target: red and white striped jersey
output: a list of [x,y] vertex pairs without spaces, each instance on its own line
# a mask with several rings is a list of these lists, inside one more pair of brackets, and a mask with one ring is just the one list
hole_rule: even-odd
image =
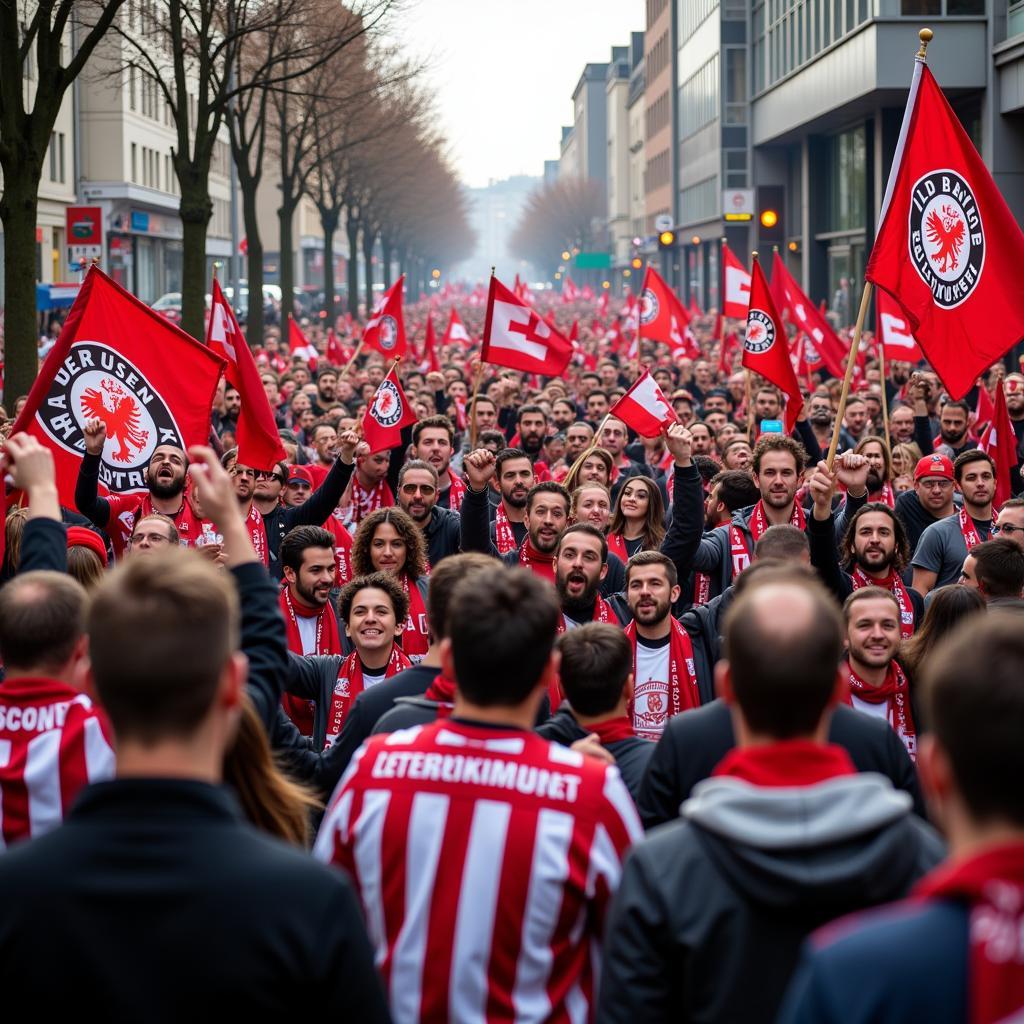
[[417,1021],[585,1021],[591,1018],[606,910],[619,881],[624,851],[642,835],[639,819],[617,769],[522,730],[476,726],[450,719],[369,739],[353,759],[330,804],[313,852],[322,860],[345,866],[357,884],[396,1024]]
[[36,677],[8,678],[0,686],[0,851],[18,840],[37,837],[59,825],[80,790],[89,783],[114,776],[114,757],[107,720],[86,695],[59,681]]

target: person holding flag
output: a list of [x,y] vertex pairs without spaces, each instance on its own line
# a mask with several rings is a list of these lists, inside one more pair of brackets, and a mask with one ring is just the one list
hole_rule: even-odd
[[557,377],[563,374],[571,359],[573,352],[572,343],[552,327],[525,302],[519,299],[492,274],[489,289],[481,358],[482,362],[507,367],[527,373]]

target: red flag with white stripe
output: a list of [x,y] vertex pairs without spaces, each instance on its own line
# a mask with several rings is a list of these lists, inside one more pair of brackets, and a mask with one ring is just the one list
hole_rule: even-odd
[[548,324],[529,306],[520,300],[493,275],[490,281],[483,341],[482,361],[547,376],[558,376],[564,371],[572,356],[573,347],[571,342]]
[[991,422],[979,440],[979,448],[990,455],[996,464],[995,481],[996,485],[993,506],[995,510],[1000,509],[1005,501],[1012,497],[1012,477],[1017,465],[1017,441],[1015,431],[1007,409],[1002,380],[996,393],[994,412]]
[[453,343],[458,342],[464,345],[469,345],[471,340],[469,335],[459,316],[455,307],[453,306],[450,312],[450,320],[442,340],[442,344],[447,346]]
[[211,308],[206,343],[215,353],[226,361],[225,374],[227,380],[238,390],[241,400],[237,429],[238,462],[257,470],[272,470],[278,462],[288,458],[281,442],[274,416],[264,389],[256,363],[229,304],[225,298],[218,280],[213,278]]
[[679,420],[658,384],[646,369],[625,394],[612,407],[609,414],[619,419],[643,437],[654,437],[660,435],[663,429]]
[[312,370],[316,369],[318,357],[317,349],[309,340],[291,315],[288,316],[289,331],[289,356],[300,358],[306,362]]
[[740,261],[732,252],[726,243],[722,245],[724,287],[723,312],[726,317],[741,319],[745,318],[749,307],[750,297],[751,276]]
[[884,346],[884,354],[887,361],[901,361],[917,363],[923,359],[923,355],[911,332],[907,317],[897,302],[884,291],[879,290],[876,297],[877,319],[877,338]]

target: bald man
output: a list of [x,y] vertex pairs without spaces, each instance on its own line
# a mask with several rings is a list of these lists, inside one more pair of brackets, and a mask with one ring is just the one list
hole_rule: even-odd
[[840,915],[906,896],[915,882],[942,859],[945,850],[937,833],[911,813],[911,800],[884,778],[858,772],[846,749],[828,742],[829,721],[849,685],[839,668],[844,624],[833,601],[821,585],[788,568],[762,572],[736,599],[726,622],[726,658],[716,665],[716,682],[732,716],[737,745],[681,809],[683,817],[657,830],[632,850],[610,912],[597,1018],[606,1024],[677,1020],[681,1005],[689,1019],[774,1020],[802,943],[812,930]]

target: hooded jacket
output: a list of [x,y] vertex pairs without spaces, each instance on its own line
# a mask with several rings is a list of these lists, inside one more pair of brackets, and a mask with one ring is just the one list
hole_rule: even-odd
[[776,788],[760,787],[732,777],[715,777],[702,782],[682,808],[682,819],[658,827],[629,854],[609,922],[597,1018],[599,1022],[773,1021],[805,937],[819,926],[845,913],[904,897],[915,882],[943,858],[943,844],[933,829],[911,814],[911,799],[879,774],[863,773],[831,778],[813,785]]

